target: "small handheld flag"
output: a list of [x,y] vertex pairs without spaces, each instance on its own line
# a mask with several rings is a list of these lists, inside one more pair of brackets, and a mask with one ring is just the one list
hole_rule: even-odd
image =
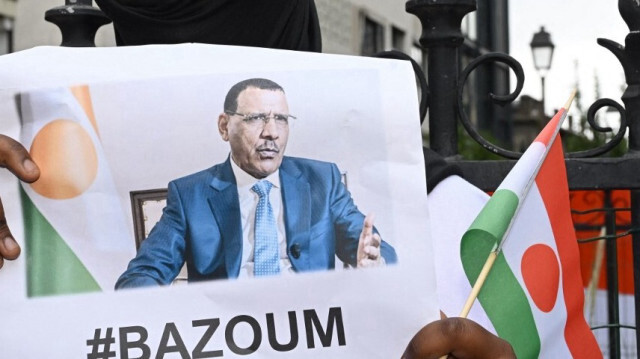
[[477,297],[500,337],[510,342],[519,358],[554,357],[602,357],[601,352],[583,316],[584,296],[580,276],[579,255],[569,208],[568,187],[561,142],[558,135],[575,93],[549,122],[516,164],[462,237],[460,251],[463,268],[473,289],[460,315],[465,317]]

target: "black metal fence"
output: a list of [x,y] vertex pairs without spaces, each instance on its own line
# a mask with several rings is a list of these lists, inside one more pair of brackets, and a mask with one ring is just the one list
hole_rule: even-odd
[[[433,0],[411,0],[406,2],[406,10],[420,18],[423,29],[421,44],[428,51],[429,117],[429,131],[431,148],[462,168],[465,178],[478,187],[486,191],[494,190],[512,167],[520,154],[502,148],[484,139],[474,128],[465,115],[462,99],[465,81],[471,72],[482,63],[499,62],[508,65],[516,74],[518,81],[514,94],[488,94],[495,103],[502,104],[512,102],[519,94],[524,79],[521,67],[514,59],[505,54],[489,54],[478,57],[460,72],[458,50],[463,40],[460,25],[462,19],[466,14],[475,10],[476,0],[437,1]],[[619,60],[624,68],[627,88],[622,97],[625,107],[610,99],[602,99],[595,102],[589,110],[589,121],[594,131],[603,132],[612,130],[600,128],[594,121],[595,112],[604,107],[612,107],[620,112],[621,119],[620,130],[608,143],[590,150],[567,154],[566,164],[570,190],[604,190],[606,194],[615,189],[630,190],[630,202],[627,208],[630,219],[625,235],[618,235],[616,226],[614,209],[609,202],[604,204],[606,222],[604,235],[589,239],[605,241],[607,276],[608,323],[593,330],[608,330],[609,348],[604,349],[613,359],[621,356],[620,333],[622,328],[635,330],[635,326],[622,325],[619,320],[617,242],[622,238],[631,236],[634,263],[640,263],[640,170],[640,66],[640,4],[633,0],[620,0],[618,5],[621,14],[630,29],[623,46],[607,39],[598,39],[598,43],[612,52]],[[495,161],[470,161],[458,158],[458,123],[462,124],[469,135],[486,149],[508,159]],[[640,265],[634,265],[635,323],[640,315]],[[601,157],[622,141],[628,130],[628,150],[621,158]],[[636,332],[636,344],[640,333]]]
[[[612,357],[620,357],[637,358],[637,350],[635,346],[635,326],[625,323],[634,309],[631,301],[627,300],[628,294],[634,292],[633,286],[629,284],[629,275],[633,273],[633,264],[628,260],[632,256],[631,248],[633,228],[631,224],[631,211],[629,193],[623,190],[590,190],[571,192],[572,202],[582,204],[579,209],[572,209],[572,214],[578,240],[582,250],[581,256],[593,259],[593,265],[588,268],[590,280],[586,285],[585,302],[585,315],[592,326],[592,330],[601,343],[611,343],[602,349]],[[608,305],[606,313],[602,313],[597,304],[600,300],[609,303],[616,303],[620,305]],[[602,283],[601,276],[605,278],[607,291],[604,298],[597,290]],[[604,259],[604,266],[600,265]]]

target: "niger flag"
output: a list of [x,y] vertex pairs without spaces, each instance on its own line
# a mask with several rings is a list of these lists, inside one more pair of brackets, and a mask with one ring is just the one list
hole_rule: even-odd
[[570,211],[567,179],[561,142],[558,133],[567,111],[564,107],[558,112],[523,155],[481,211],[461,240],[460,253],[463,267],[470,284],[474,284],[490,252],[497,246],[502,249],[478,296],[478,300],[499,336],[510,342],[519,358],[601,358],[602,354],[583,315],[584,296],[581,278],[579,252]]
[[35,296],[95,291],[112,288],[118,276],[126,267],[128,259],[133,256],[134,242],[118,197],[108,164],[101,147],[87,86],[69,89],[44,90],[25,93],[20,96],[20,105],[22,125],[22,141],[41,170],[41,178],[33,184],[22,184],[22,194],[25,229],[28,296]]

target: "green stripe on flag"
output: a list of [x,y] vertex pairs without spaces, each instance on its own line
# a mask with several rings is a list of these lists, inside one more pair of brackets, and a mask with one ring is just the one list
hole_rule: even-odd
[[83,264],[67,244],[40,212],[21,187],[22,206],[25,224],[25,234],[27,270],[27,293],[29,297],[101,291],[101,288]]
[[518,205],[519,200],[516,194],[509,190],[502,189],[495,192],[482,210],[478,215],[468,230],[478,229],[482,231],[486,231],[497,239],[502,239],[514,215]]
[[[540,339],[530,305],[525,293],[501,252],[497,258],[478,296],[480,302],[500,337],[508,341],[513,347],[518,358],[537,358],[540,351]],[[501,240],[516,210],[518,203],[518,197],[512,192],[508,190],[498,190],[492,197],[482,210],[461,240],[461,258],[464,270],[472,286],[475,282],[489,254],[499,240]]]

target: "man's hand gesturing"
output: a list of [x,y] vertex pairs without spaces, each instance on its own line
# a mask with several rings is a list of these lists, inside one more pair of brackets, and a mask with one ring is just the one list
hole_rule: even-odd
[[[7,136],[0,135],[0,167],[6,168],[23,181],[31,183],[37,180],[40,174],[38,167],[31,159],[27,151],[21,144]],[[6,220],[3,206],[0,199],[0,267],[2,267],[5,259],[10,260],[16,259],[20,253],[20,248],[11,233]]]
[[386,263],[380,253],[381,238],[377,233],[373,233],[373,228],[374,214],[368,214],[365,218],[362,231],[360,235],[357,256],[357,268],[366,267],[370,267],[383,265]]

